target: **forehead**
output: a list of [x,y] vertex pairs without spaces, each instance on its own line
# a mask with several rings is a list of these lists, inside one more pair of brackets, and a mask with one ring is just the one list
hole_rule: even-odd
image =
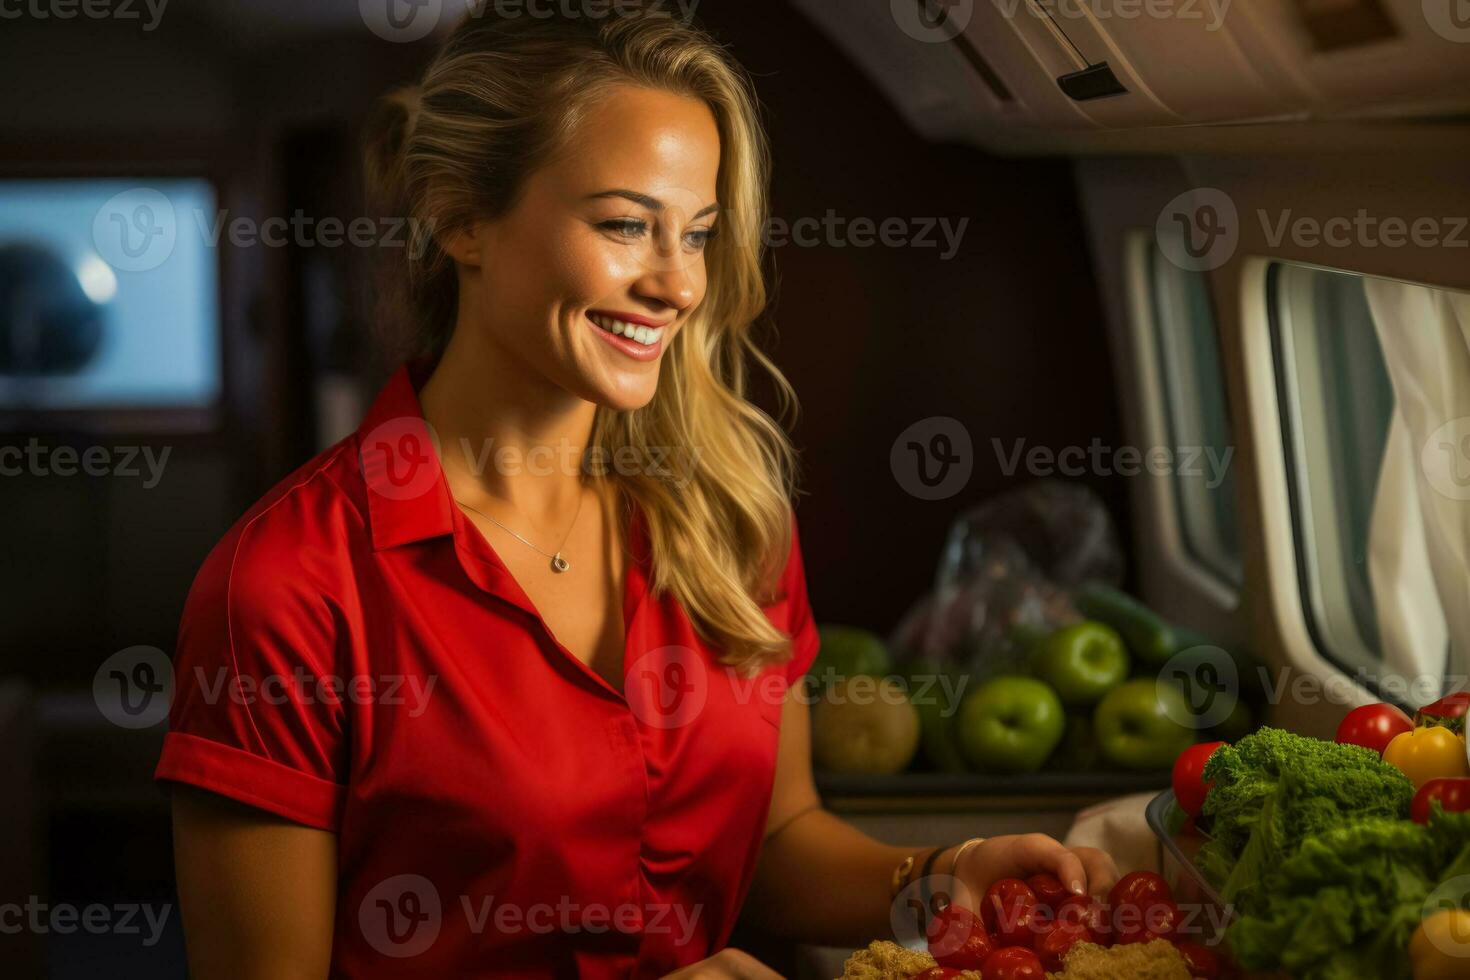
[[699,208],[715,201],[721,147],[718,128],[712,110],[701,100],[661,90],[618,85],[588,113],[562,153],[547,167],[543,176],[568,194],[580,196],[618,187],[662,197],[690,198],[668,203],[698,203]]

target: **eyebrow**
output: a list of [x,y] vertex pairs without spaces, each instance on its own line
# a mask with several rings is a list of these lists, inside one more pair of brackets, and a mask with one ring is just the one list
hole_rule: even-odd
[[[599,199],[620,197],[633,202],[649,210],[656,212],[662,211],[665,207],[664,202],[652,196],[628,189],[613,189],[589,195],[589,199]],[[694,220],[719,210],[719,204],[717,202],[707,206],[691,216],[689,220]]]

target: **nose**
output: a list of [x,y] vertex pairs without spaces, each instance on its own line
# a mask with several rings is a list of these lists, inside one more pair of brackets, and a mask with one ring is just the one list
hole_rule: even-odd
[[646,268],[633,285],[632,293],[654,307],[672,309],[677,314],[682,314],[697,302],[703,281],[702,268],[697,271],[687,261],[688,256],[660,256],[657,263],[663,267]]

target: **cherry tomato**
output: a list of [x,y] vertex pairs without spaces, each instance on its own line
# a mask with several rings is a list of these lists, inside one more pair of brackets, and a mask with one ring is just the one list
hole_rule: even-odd
[[1403,711],[1393,705],[1380,703],[1359,707],[1350,712],[1340,724],[1335,739],[1336,743],[1359,745],[1381,754],[1395,736],[1413,730],[1414,722]]
[[999,946],[1030,946],[1033,940],[1035,922],[1039,917],[1036,912],[1037,896],[1025,882],[1015,878],[999,879],[987,890],[981,909],[981,917],[986,929]]
[[1114,907],[1114,926],[1117,944],[1122,945],[1132,943],[1150,941],[1155,938],[1173,939],[1177,933],[1180,923],[1180,911],[1175,903],[1169,899],[1154,898],[1142,904],[1127,902]]
[[1046,980],[1045,971],[1040,960],[1033,951],[1019,947],[1009,947],[996,950],[986,959],[981,972],[985,980]]
[[1108,894],[1109,904],[1115,909],[1121,905],[1129,903],[1143,907],[1155,900],[1172,900],[1172,893],[1166,881],[1157,873],[1145,871],[1137,871],[1124,875],[1113,887]]
[[1033,891],[1037,899],[1038,907],[1046,917],[1052,917],[1060,904],[1072,894],[1054,875],[1047,873],[1040,873],[1026,879],[1026,883]]
[[912,980],[950,980],[960,976],[961,970],[943,966],[937,966],[928,969],[916,975]]
[[1071,895],[1057,908],[1056,919],[1060,922],[1075,922],[1084,925],[1093,937],[1091,941],[1103,946],[1111,946],[1113,942],[1112,918],[1108,910],[1100,903],[1090,896]]
[[1206,763],[1215,750],[1227,743],[1218,741],[1194,745],[1180,753],[1173,766],[1171,783],[1178,805],[1190,816],[1197,815],[1204,802],[1209,786],[1203,779],[1203,771]]
[[1421,727],[1396,736],[1384,751],[1383,760],[1396,767],[1408,777],[1417,790],[1432,779],[1470,777],[1470,766],[1467,762],[1465,743],[1452,731],[1443,727]]
[[960,969],[979,969],[982,962],[995,947],[980,919],[968,909],[952,904],[945,908],[931,920],[927,929],[928,951],[940,965]]
[[1218,980],[1221,972],[1221,965],[1218,955],[1211,949],[1194,942],[1176,940],[1175,945],[1183,957],[1191,976],[1197,980]]
[[1424,783],[1417,792],[1411,804],[1411,818],[1416,823],[1427,824],[1431,815],[1433,801],[1438,800],[1445,812],[1462,812],[1470,810],[1470,778],[1435,778]]
[[1060,972],[1063,967],[1063,960],[1067,952],[1078,942],[1094,942],[1092,934],[1086,926],[1079,922],[1057,921],[1049,922],[1037,937],[1034,948],[1045,970],[1049,972]]

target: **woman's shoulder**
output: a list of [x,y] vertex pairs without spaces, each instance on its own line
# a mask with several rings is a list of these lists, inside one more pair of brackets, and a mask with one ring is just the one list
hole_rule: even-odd
[[353,492],[357,456],[353,437],[348,437],[318,454],[277,483],[242,514],[210,551],[198,572],[190,601],[226,592],[267,601],[303,593],[341,588],[350,572],[351,560],[366,540],[366,529],[360,501]]

